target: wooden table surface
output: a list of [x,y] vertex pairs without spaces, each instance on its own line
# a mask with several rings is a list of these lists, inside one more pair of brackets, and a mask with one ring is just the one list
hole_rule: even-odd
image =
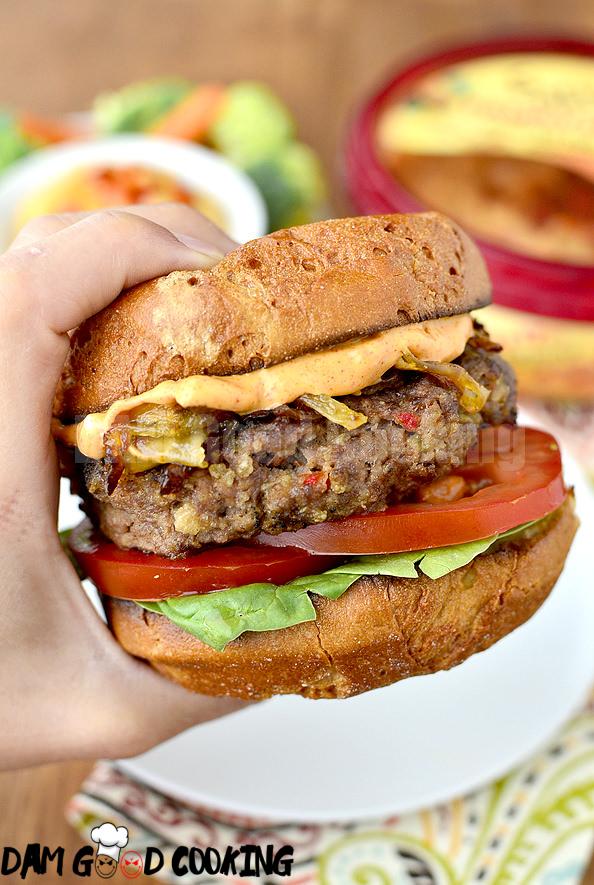
[[[514,33],[561,33],[594,38],[594,4],[587,0],[498,0],[497,4],[486,0],[128,0],[124,3],[113,0],[30,0],[26,3],[0,3],[0,103],[42,111],[63,111],[86,108],[96,93],[136,79],[168,73],[200,79],[264,78],[293,107],[303,138],[319,148],[332,178],[333,197],[337,215],[348,206],[343,194],[340,167],[341,145],[346,121],[354,106],[398,63],[441,45]],[[24,846],[30,840],[74,850],[80,844],[63,820],[63,808],[90,766],[78,762],[0,775],[0,845]],[[594,885],[594,864],[583,881]],[[78,882],[77,878],[64,875],[62,883]]]

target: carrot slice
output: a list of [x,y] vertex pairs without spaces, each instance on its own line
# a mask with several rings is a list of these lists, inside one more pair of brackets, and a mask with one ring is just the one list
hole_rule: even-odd
[[225,92],[225,86],[213,83],[198,86],[152,126],[150,131],[154,134],[169,137],[191,140],[200,140],[204,139],[222,104]]
[[28,112],[24,112],[19,115],[19,125],[26,136],[34,140],[39,141],[44,144],[51,144],[80,137],[82,133],[73,126],[63,120],[43,117]]

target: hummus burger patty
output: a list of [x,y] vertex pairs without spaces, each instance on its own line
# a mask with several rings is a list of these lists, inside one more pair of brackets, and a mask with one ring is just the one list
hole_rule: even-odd
[[[491,393],[482,412],[471,421],[460,405],[458,391],[450,383],[426,374],[401,372],[355,396],[341,398],[346,405],[366,415],[368,423],[349,431],[298,404],[264,413],[245,416],[209,417],[208,470],[168,465],[137,474],[123,473],[110,494],[111,465],[105,460],[88,462],[82,469],[85,487],[92,497],[86,507],[106,536],[120,546],[173,557],[205,545],[252,537],[259,532],[274,534],[369,510],[380,510],[390,503],[408,498],[420,486],[459,467],[477,438],[479,425],[509,423],[515,421],[515,384],[512,370],[495,352],[469,344],[458,362]],[[480,342],[492,347],[487,338]]]

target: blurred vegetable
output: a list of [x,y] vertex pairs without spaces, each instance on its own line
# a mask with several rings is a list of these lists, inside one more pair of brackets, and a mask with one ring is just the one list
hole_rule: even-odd
[[[298,194],[292,183],[285,177],[278,158],[273,157],[262,161],[246,170],[260,191],[266,204],[268,216],[268,230],[273,231],[286,227],[294,223],[293,219],[299,217],[301,208]],[[286,222],[285,219],[292,219]]]
[[322,394],[318,395],[309,395],[307,394],[300,397],[301,402],[320,414],[328,420],[350,430],[354,429],[366,423],[368,419],[364,414],[351,409],[342,402],[327,395]]
[[192,85],[187,81],[175,78],[165,78],[134,83],[117,91],[100,95],[96,98],[93,109],[96,127],[102,133],[108,133],[130,131],[142,131],[151,127],[191,91]]
[[295,127],[294,121],[284,104],[280,100],[269,88],[259,83],[246,81],[233,84],[228,88],[223,108],[208,133],[210,143],[234,162],[245,169],[265,158],[277,154],[294,137]]
[[[98,95],[93,108],[93,127],[96,134],[140,132],[207,144],[224,155],[251,177],[261,192],[268,210],[269,230],[307,223],[325,216],[326,183],[319,159],[310,147],[296,140],[295,121],[284,103],[264,83],[240,81],[227,86],[215,83],[193,84],[181,78],[159,78],[129,85],[115,91]],[[25,114],[18,118],[0,112],[0,169],[37,147],[77,136],[78,132],[63,122]]]
[[223,107],[209,133],[211,143],[246,171],[260,189],[267,205],[270,230],[309,222],[320,214],[326,191],[322,170],[316,154],[306,145],[293,141],[295,133],[294,121],[281,101],[264,85],[251,82],[240,82],[229,87]]
[[15,118],[11,113],[0,110],[0,171],[21,157],[29,153],[32,147],[27,141],[20,129]]
[[26,112],[19,114],[19,123],[22,133],[36,146],[44,146],[79,137],[81,133],[78,129],[62,120],[45,117]]
[[284,219],[286,224],[301,224],[316,219],[327,196],[326,184],[318,156],[309,146],[299,142],[294,142],[289,145],[279,158],[280,166],[288,181],[290,181],[298,196],[298,204],[293,218]]
[[274,230],[285,227],[306,223],[321,217],[323,204],[326,196],[326,187],[320,163],[314,151],[306,145],[297,142],[288,144],[280,154],[263,160],[245,170],[254,181],[260,190],[267,205],[270,229]]
[[188,140],[203,141],[224,105],[225,87],[219,84],[204,84],[196,87],[151,127],[151,132],[156,135]]

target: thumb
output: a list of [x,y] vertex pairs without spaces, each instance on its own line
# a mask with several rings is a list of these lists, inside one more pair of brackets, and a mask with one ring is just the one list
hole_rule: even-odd
[[0,473],[13,489],[16,482],[47,472],[52,401],[68,348],[67,332],[111,302],[124,289],[141,281],[179,269],[191,270],[212,265],[221,257],[195,251],[165,228],[144,218],[121,211],[105,211],[88,217],[33,244],[12,250],[0,257],[0,400],[3,406],[3,421],[0,430]]
[[[184,235],[177,238],[171,231],[145,218],[121,210],[106,210],[89,216],[25,247],[14,249],[2,256],[0,267],[3,279],[10,289],[18,288],[20,307],[27,314],[28,324],[35,317],[37,326],[60,335],[75,327],[110,303],[124,289],[142,281],[177,270],[206,269],[222,258],[222,253],[205,251],[201,242]],[[202,246],[200,252],[194,246]]]

